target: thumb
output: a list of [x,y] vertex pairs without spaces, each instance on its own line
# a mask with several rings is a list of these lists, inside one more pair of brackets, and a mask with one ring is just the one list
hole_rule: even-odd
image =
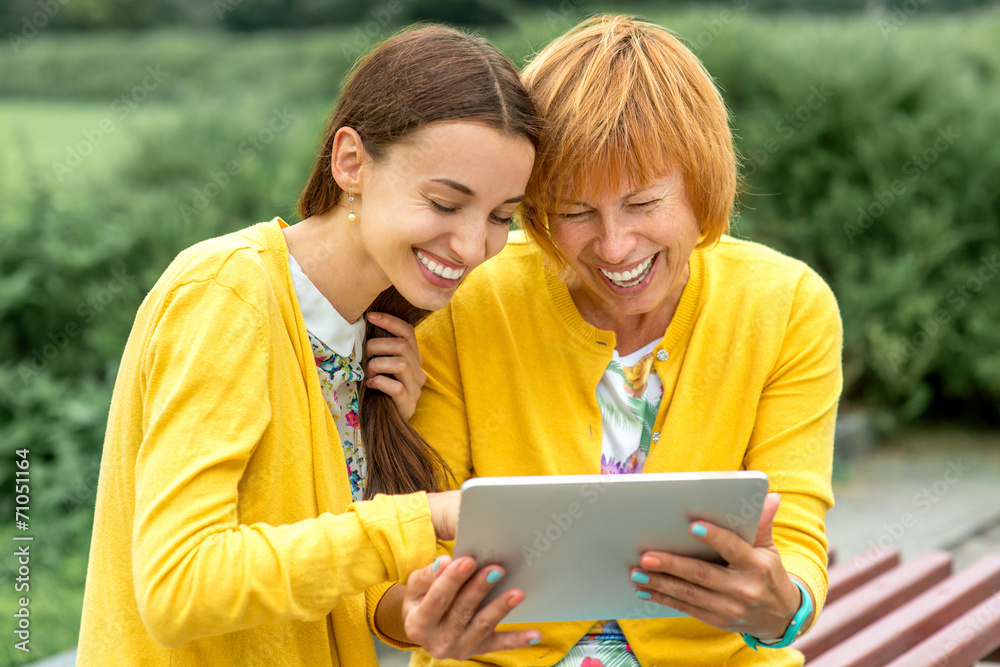
[[781,498],[779,493],[771,492],[766,495],[763,506],[756,536],[754,542],[754,547],[774,547],[772,532],[773,520],[779,508]]

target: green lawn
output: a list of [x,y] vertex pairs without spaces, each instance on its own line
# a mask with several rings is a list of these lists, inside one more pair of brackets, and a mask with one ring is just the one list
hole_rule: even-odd
[[[28,175],[41,174],[67,186],[79,184],[84,175],[106,172],[115,161],[126,157],[130,146],[129,135],[143,127],[173,118],[179,112],[177,105],[155,104],[151,101],[131,107],[119,101],[109,103],[53,100],[1,99],[0,104],[0,184],[8,195],[15,193],[31,183]],[[17,210],[16,206],[4,205],[5,210]]]

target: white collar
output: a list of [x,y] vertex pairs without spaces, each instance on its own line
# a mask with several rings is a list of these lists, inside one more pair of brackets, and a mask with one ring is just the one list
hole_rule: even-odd
[[362,358],[365,323],[363,316],[353,323],[349,323],[323,295],[303,271],[293,256],[289,253],[289,267],[292,282],[307,330],[339,356],[348,357],[355,353],[358,359]]

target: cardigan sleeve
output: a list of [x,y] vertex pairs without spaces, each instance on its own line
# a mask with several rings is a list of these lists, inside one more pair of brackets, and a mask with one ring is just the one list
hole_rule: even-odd
[[773,525],[773,535],[787,571],[806,582],[813,594],[817,618],[825,600],[827,588],[827,540],[825,532],[825,514],[833,505],[831,480],[834,430],[838,403],[842,387],[841,349],[842,345],[842,326],[836,301],[828,286],[812,271],[808,269],[798,283],[777,357],[760,397],[754,427],[745,458],[746,468],[767,471],[771,490],[781,493],[781,504]]
[[153,638],[172,648],[194,639],[290,620],[315,621],[330,613],[342,595],[360,593],[379,581],[404,581],[410,572],[434,559],[435,541],[425,494],[384,497],[351,505],[342,515],[324,514],[287,525],[242,524],[238,510],[240,487],[248,462],[272,419],[269,397],[269,329],[258,310],[230,286],[208,279],[182,284],[169,293],[150,334],[141,359],[143,432],[135,467],[135,515],[132,539],[133,582],[140,615]]

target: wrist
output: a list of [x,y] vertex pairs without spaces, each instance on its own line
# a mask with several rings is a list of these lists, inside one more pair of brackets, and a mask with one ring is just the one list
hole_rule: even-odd
[[788,598],[789,611],[782,617],[783,621],[776,632],[772,631],[755,635],[760,643],[768,644],[772,644],[780,642],[788,630],[796,614],[802,606],[804,593],[798,586],[794,586],[794,580],[790,578],[790,581],[793,585],[791,594]]
[[416,645],[406,634],[402,608],[405,595],[405,585],[395,584],[385,592],[377,605],[373,620],[374,629],[378,638],[399,648],[408,648]]
[[792,582],[800,592],[800,600],[799,605],[787,625],[781,637],[763,639],[744,633],[743,638],[746,644],[755,650],[760,646],[772,648],[778,648],[788,646],[798,638],[808,626],[813,614],[814,608],[811,596],[806,586],[793,578]]

